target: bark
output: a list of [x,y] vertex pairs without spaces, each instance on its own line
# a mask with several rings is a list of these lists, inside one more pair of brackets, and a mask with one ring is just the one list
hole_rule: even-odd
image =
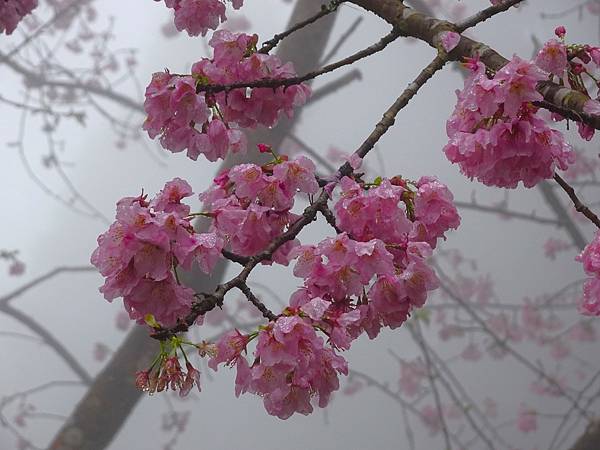
[[600,421],[595,421],[590,423],[585,432],[576,442],[574,446],[570,450],[596,450],[600,449]]
[[[406,35],[416,38],[425,42],[436,49],[440,47],[440,33],[444,31],[454,31],[456,27],[453,23],[435,18],[407,6],[398,0],[348,0],[351,2],[377,15]],[[559,112],[568,117],[579,119],[596,129],[600,129],[600,116],[590,116],[584,112],[584,105],[590,99],[581,93],[558,85],[548,81],[538,84],[538,91],[542,94],[550,109]],[[486,66],[494,70],[498,70],[508,63],[507,59],[487,45],[462,35],[459,45],[449,54],[450,59],[460,61],[464,58],[479,56]]]
[[[146,327],[136,326],[129,334],[102,372],[98,375],[65,424],[59,431],[50,445],[48,450],[104,450],[109,446],[131,413],[143,394],[134,387],[134,371],[146,368],[157,351],[157,342],[150,338]],[[277,53],[283,61],[293,61],[298,73],[303,73],[317,66],[322,57],[335,20],[335,14],[330,14],[315,25],[311,25],[287,38],[278,47]],[[255,143],[267,142],[277,149],[287,134],[291,131],[299,116],[299,110],[293,120],[282,120],[275,130],[261,129],[249,136],[249,153],[251,160],[256,160]],[[210,278],[196,273],[182,276],[183,282],[198,292],[211,292],[221,280],[225,269],[225,263],[221,263]],[[290,21],[290,26],[318,12],[322,3],[314,0],[298,0]],[[228,160],[222,165],[222,169],[250,159],[242,155]],[[199,228],[206,225],[198,223]]]

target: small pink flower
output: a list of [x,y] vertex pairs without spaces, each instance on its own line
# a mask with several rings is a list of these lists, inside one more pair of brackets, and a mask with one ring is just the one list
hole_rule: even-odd
[[573,246],[569,242],[559,239],[553,238],[549,238],[544,244],[544,250],[545,256],[553,260],[556,259],[556,253],[562,252],[571,248]]
[[528,433],[537,430],[538,425],[537,422],[537,414],[535,410],[528,408],[525,404],[521,404],[518,415],[517,422],[517,426],[520,431],[524,433]]
[[243,335],[236,329],[225,334],[219,339],[216,345],[216,354],[209,360],[208,365],[210,368],[216,371],[219,364],[223,363],[226,365],[232,366],[246,349],[246,347],[249,341],[249,336]]
[[180,397],[184,397],[188,395],[195,384],[199,392],[201,392],[200,377],[200,372],[192,366],[190,362],[186,362],[187,372],[185,378],[181,384],[180,391],[179,393]]
[[257,144],[257,146],[259,150],[260,153],[270,153],[272,152],[272,148],[270,145],[259,143],[261,144]]
[[94,354],[94,359],[99,362],[103,362],[110,353],[110,349],[106,344],[102,343],[97,343],[94,345],[93,356]]
[[560,77],[564,74],[564,72],[568,65],[567,52],[565,44],[555,39],[552,39],[544,44],[543,48],[539,51],[535,61],[536,65],[545,71]]
[[138,389],[146,392],[150,389],[150,384],[149,371],[139,371],[137,372],[136,373],[135,384],[137,388]]
[[9,267],[9,275],[14,276],[18,276],[22,275],[25,271],[26,267],[24,263],[18,260],[13,260]]
[[354,170],[358,170],[361,166],[363,162],[363,158],[362,158],[358,155],[354,153],[348,157],[347,160],[350,165]]
[[583,109],[585,113],[592,115],[600,115],[600,102],[590,99],[584,104],[584,108]]
[[459,43],[461,38],[460,34],[455,32],[450,31],[446,31],[441,34],[441,42],[444,49],[447,53],[451,52],[455,48],[456,48]]
[[475,362],[481,359],[482,355],[482,353],[479,348],[476,344],[471,342],[467,346],[461,353],[461,357],[466,361],[471,361]]
[[600,278],[595,277],[593,278],[589,278],[584,284],[583,295],[579,305],[579,309],[582,314],[590,316],[600,316]]
[[121,310],[116,314],[115,319],[115,324],[116,328],[120,331],[126,331],[129,327],[131,323],[129,316],[126,312]]
[[0,3],[0,33],[5,32],[8,36],[15,30],[18,24],[24,17],[32,12],[38,5],[38,0],[5,0]]

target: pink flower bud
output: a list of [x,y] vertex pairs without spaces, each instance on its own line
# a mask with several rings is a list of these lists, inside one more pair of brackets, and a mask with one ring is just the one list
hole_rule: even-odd
[[272,151],[272,147],[266,144],[260,143],[262,144],[257,144],[257,146],[259,150],[260,153],[271,153]]
[[579,75],[585,71],[585,67],[581,64],[579,63],[571,63],[571,68],[572,72],[576,75]]
[[563,26],[557,26],[554,32],[556,36],[562,39],[566,34],[566,28]]

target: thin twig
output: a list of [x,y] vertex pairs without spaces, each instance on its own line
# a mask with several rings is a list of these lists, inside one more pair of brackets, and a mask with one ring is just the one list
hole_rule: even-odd
[[307,19],[296,24],[287,30],[279,34],[277,34],[271,39],[263,43],[258,53],[268,54],[275,47],[284,39],[295,32],[300,30],[337,10],[338,6],[346,0],[333,0],[327,5],[322,5],[321,9],[318,13]]
[[275,321],[278,316],[268,309],[253,293],[246,283],[242,283],[237,287],[241,290],[248,300],[250,302],[262,313],[262,315],[270,321]]
[[451,450],[451,445],[449,432],[443,412],[441,398],[436,385],[435,379],[438,375],[433,372],[434,367],[426,345],[422,342],[422,336],[418,330],[419,325],[416,321],[414,325],[409,323],[407,326],[412,335],[414,340],[420,348],[424,356],[427,370],[427,377],[432,390],[445,443],[446,450]]
[[456,24],[456,28],[459,33],[461,33],[467,29],[475,26],[485,21],[502,12],[506,11],[512,7],[522,2],[524,0],[504,0],[504,1],[495,6],[491,6],[482,10],[466,19]]
[[575,208],[578,212],[582,214],[592,222],[596,227],[600,229],[600,220],[596,214],[594,213],[584,204],[581,201],[578,197],[573,187],[568,184],[561,176],[555,173],[554,179],[567,194],[572,201]]
[[516,211],[490,206],[483,205],[472,202],[468,202],[456,201],[455,204],[459,209],[462,208],[474,210],[489,213],[493,213],[512,218],[529,221],[540,224],[556,226],[557,227],[564,227],[564,223],[558,220],[549,218],[539,217],[534,214],[528,214]]
[[472,307],[451,289],[448,285],[454,284],[443,272],[440,267],[436,264],[436,271],[445,282],[441,284],[441,289],[445,292],[465,310],[471,317],[494,341],[499,347],[505,350],[513,356],[517,361],[550,384],[564,397],[569,400],[581,416],[589,419],[589,415],[587,411],[580,406],[577,400],[567,393],[563,388],[556,380],[549,376],[542,370],[510,346],[493,331],[488,326],[482,318],[476,313]]
[[47,345],[54,350],[57,355],[62,358],[67,365],[72,369],[74,373],[78,375],[82,382],[87,385],[91,385],[93,380],[84,367],[78,361],[58,339],[38,322],[26,314],[14,308],[9,304],[0,304],[0,311],[16,320],[39,336],[44,342]]
[[57,267],[42,275],[28,282],[11,292],[0,297],[0,306],[7,304],[15,298],[23,294],[30,289],[62,273],[71,273],[92,272],[96,270],[93,266],[66,266],[64,267]]
[[340,37],[329,52],[323,57],[321,64],[325,64],[332,60],[337,53],[341,47],[354,32],[358,27],[364,18],[360,15]]
[[299,84],[313,79],[325,74],[354,63],[381,51],[398,38],[401,34],[393,29],[389,34],[385,36],[376,43],[366,48],[359,51],[348,57],[301,76],[282,79],[266,78],[257,81],[236,83],[226,85],[218,84],[213,84],[199,85],[196,90],[198,93],[202,92],[215,93],[242,88],[269,88],[286,87]]

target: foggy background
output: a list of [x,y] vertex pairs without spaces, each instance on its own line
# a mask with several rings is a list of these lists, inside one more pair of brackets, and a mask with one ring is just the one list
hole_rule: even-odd
[[[221,369],[216,374],[202,365],[202,393],[191,395],[183,401],[170,392],[142,398],[109,449],[162,449],[174,433],[163,429],[163,415],[171,410],[192,413],[174,449],[357,449],[409,449],[400,405],[376,388],[365,386],[353,395],[342,394],[347,379],[327,409],[282,421],[266,414],[260,398],[248,394],[236,399],[234,393],[235,370]],[[17,249],[27,271],[20,277],[9,276],[0,265],[0,297],[58,266],[87,266],[98,235],[108,227],[101,217],[84,217],[42,190],[25,167],[24,157],[33,173],[64,200],[72,196],[57,171],[43,166],[49,145],[39,116],[29,115],[25,123],[20,110],[0,102],[0,181],[0,249]],[[127,139],[123,146],[114,125],[95,110],[89,110],[84,128],[73,120],[61,120],[55,153],[78,193],[112,223],[116,200],[144,191],[153,195],[175,176],[187,179],[197,193],[207,188],[218,166],[201,158],[197,162],[166,152],[140,132],[138,139]],[[439,249],[458,249],[466,257],[476,260],[478,273],[491,275],[495,294],[503,303],[514,304],[554,291],[584,276],[579,264],[574,262],[575,249],[560,253],[555,261],[544,257],[544,244],[550,236],[570,240],[562,229],[461,208],[462,224]],[[304,109],[294,134],[324,156],[331,147],[350,153],[358,147],[396,97],[434,56],[434,50],[422,43],[402,38],[377,55],[315,81],[313,90],[351,70],[360,69],[362,79]],[[462,74],[452,65],[433,78],[399,115],[396,123],[366,161],[372,175],[418,177],[432,174],[448,185],[457,200],[492,205],[505,201],[506,191],[488,188],[464,178],[445,158],[442,149],[446,142],[445,123],[455,104],[455,90],[462,88]],[[116,329],[115,318],[123,308],[120,299],[108,304],[97,290],[103,280],[94,272],[61,274],[18,297],[12,304],[41,323],[72,352],[92,376],[109,360],[99,361],[93,355],[98,342],[115,351],[127,333]],[[172,19],[172,11],[153,1],[94,1],[99,14],[97,24],[112,27],[109,46],[114,49],[134,49],[138,64],[133,69],[139,83],[127,78],[117,89],[142,103],[143,91],[152,73],[168,68],[175,73],[184,73],[207,52],[201,38],[189,38],[184,32],[167,39],[162,30]],[[544,448],[557,423],[540,419],[538,432],[520,434],[513,421],[523,400],[549,412],[564,412],[565,400],[536,398],[528,388],[535,377],[509,358],[473,363],[456,359],[469,340],[441,342],[434,324],[424,329],[429,341],[444,358],[453,360],[453,369],[475,399],[494,398],[499,404],[499,432],[520,449]],[[541,19],[542,12],[558,12],[584,2],[572,0],[527,0],[524,5],[476,27],[470,34],[509,58],[515,53],[528,59],[536,46],[532,36],[543,42],[552,37],[555,26],[565,24],[569,42],[598,43],[599,19],[587,12],[570,14],[559,19]],[[68,367],[42,342],[1,334],[0,398],[52,381],[78,380]],[[367,374],[397,391],[400,368],[390,351],[408,360],[421,354],[406,330],[384,330],[374,342],[362,336],[345,355],[351,368]],[[27,439],[44,449],[86,390],[82,385],[46,389],[28,398],[39,410],[53,415],[28,420],[26,428],[18,428]],[[329,47],[361,16],[363,21],[335,55],[337,60],[373,43],[388,32],[389,26],[373,15],[349,4],[340,6]],[[240,13],[229,13],[231,23],[243,17],[252,25],[245,31],[258,33],[261,41],[284,29],[294,3],[277,0],[248,0]],[[300,282],[285,267],[258,267],[251,280],[269,286],[284,304]],[[554,218],[537,189],[509,191],[509,209]],[[0,63],[0,95],[22,101],[23,79],[12,69]],[[549,371],[575,363],[569,359],[560,362],[530,344],[520,344],[518,349]],[[432,436],[418,419],[410,419],[419,450],[444,448],[441,433]],[[140,127],[145,116],[102,98],[98,102],[121,122]],[[597,343],[576,348],[578,359],[597,367],[600,355]],[[319,221],[301,234],[302,243],[314,242],[331,232]],[[0,331],[33,335],[29,330],[6,315],[0,315]],[[566,134],[592,158],[597,158],[597,138],[583,145],[574,128]],[[24,38],[18,29],[11,37],[0,36],[0,51],[7,52]],[[0,450],[17,448],[14,435],[0,425]],[[66,67],[77,64],[79,56],[60,49],[55,57]],[[557,311],[567,324],[582,319],[574,309]],[[11,423],[18,409],[18,400],[2,411],[3,418]],[[218,327],[195,330],[194,337],[209,338],[222,329]],[[461,1],[471,13],[488,5],[488,1]],[[587,224],[576,221],[589,239],[594,231]],[[257,289],[270,306],[278,304],[267,292]],[[428,306],[445,300],[437,293],[428,298]],[[22,150],[13,145],[23,131]],[[191,210],[199,210],[199,203],[194,196]],[[236,296],[231,294],[225,302],[235,304]],[[238,269],[229,267],[225,280]],[[579,427],[569,444],[584,430]]]

